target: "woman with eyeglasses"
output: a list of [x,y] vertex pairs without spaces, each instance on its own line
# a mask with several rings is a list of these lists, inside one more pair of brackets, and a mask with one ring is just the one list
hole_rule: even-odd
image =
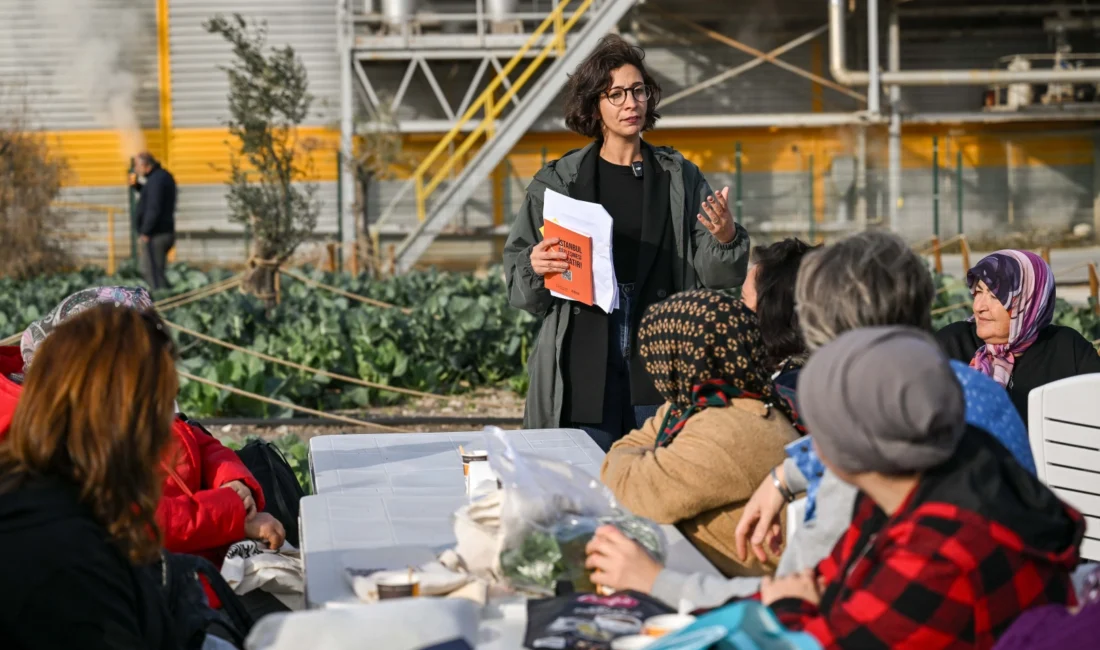
[[[590,144],[549,163],[535,175],[504,248],[504,266],[511,304],[543,318],[539,338],[529,360],[530,381],[525,413],[525,428],[582,427],[604,449],[654,416],[663,401],[640,361],[636,343],[638,324],[646,308],[678,292],[694,288],[733,289],[740,287],[747,273],[749,234],[733,220],[728,203],[728,187],[714,193],[697,166],[670,147],[655,147],[642,140],[642,132],[652,129],[659,117],[660,87],[644,66],[644,51],[615,35],[608,35],[571,76],[567,88],[565,120],[570,129],[593,140]],[[620,306],[608,315],[597,307],[553,297],[544,284],[545,275],[566,271],[565,254],[556,250],[557,238],[542,238],[544,192],[548,189],[580,200],[602,204],[613,219],[612,259],[620,289]]]

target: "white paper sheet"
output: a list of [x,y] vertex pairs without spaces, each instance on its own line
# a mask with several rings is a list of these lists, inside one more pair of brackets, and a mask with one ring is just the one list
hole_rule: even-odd
[[[618,284],[615,274],[612,253],[612,237],[613,219],[600,204],[580,201],[547,189],[544,194],[543,219],[592,237],[593,272],[595,304],[609,314],[619,306]],[[555,297],[566,299],[570,298],[552,291]]]

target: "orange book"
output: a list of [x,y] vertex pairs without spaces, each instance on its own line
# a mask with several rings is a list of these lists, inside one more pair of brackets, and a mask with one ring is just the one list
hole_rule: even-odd
[[592,241],[591,237],[566,228],[551,221],[545,221],[544,226],[544,237],[560,239],[557,250],[564,253],[568,256],[567,262],[570,266],[570,270],[562,273],[552,273],[545,276],[545,288],[590,306],[595,303],[592,258]]

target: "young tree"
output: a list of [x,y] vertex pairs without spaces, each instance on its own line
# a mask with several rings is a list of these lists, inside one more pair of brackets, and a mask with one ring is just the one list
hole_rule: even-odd
[[370,235],[369,194],[374,180],[392,180],[401,169],[411,169],[411,158],[403,149],[403,140],[396,118],[388,108],[389,102],[384,100],[374,110],[371,119],[356,124],[356,136],[350,162],[356,181],[356,209],[360,216],[359,243],[360,259],[365,262],[364,266],[374,274],[380,271],[382,262],[374,257],[373,241]]
[[290,45],[279,48],[267,48],[267,23],[248,24],[242,16],[235,14],[229,19],[219,15],[203,23],[209,33],[222,36],[232,47],[234,59],[231,65],[222,67],[229,79],[228,107],[230,116],[227,122],[230,134],[237,139],[237,151],[231,157],[227,196],[231,221],[244,225],[251,238],[249,270],[242,287],[273,306],[275,299],[275,278],[279,268],[314,231],[321,206],[315,184],[304,181],[310,176],[312,143],[300,138],[298,129],[308,116],[314,98],[308,91],[307,72],[301,59]]
[[6,255],[0,255],[0,276],[24,278],[43,273],[55,272],[72,263],[58,238],[62,217],[51,205],[58,195],[67,169],[66,161],[50,150],[46,140],[30,123],[30,109],[25,96],[19,88],[0,88],[0,241],[5,243]]

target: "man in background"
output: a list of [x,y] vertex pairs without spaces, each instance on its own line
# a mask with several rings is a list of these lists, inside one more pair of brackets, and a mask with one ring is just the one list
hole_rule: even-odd
[[173,176],[159,164],[149,152],[143,152],[134,157],[134,171],[144,179],[141,183],[135,174],[131,176],[131,185],[141,194],[136,208],[135,225],[139,236],[140,264],[141,271],[149,287],[154,290],[168,288],[168,283],[165,274],[168,253],[175,245],[175,222],[174,217],[177,199],[177,187]]

